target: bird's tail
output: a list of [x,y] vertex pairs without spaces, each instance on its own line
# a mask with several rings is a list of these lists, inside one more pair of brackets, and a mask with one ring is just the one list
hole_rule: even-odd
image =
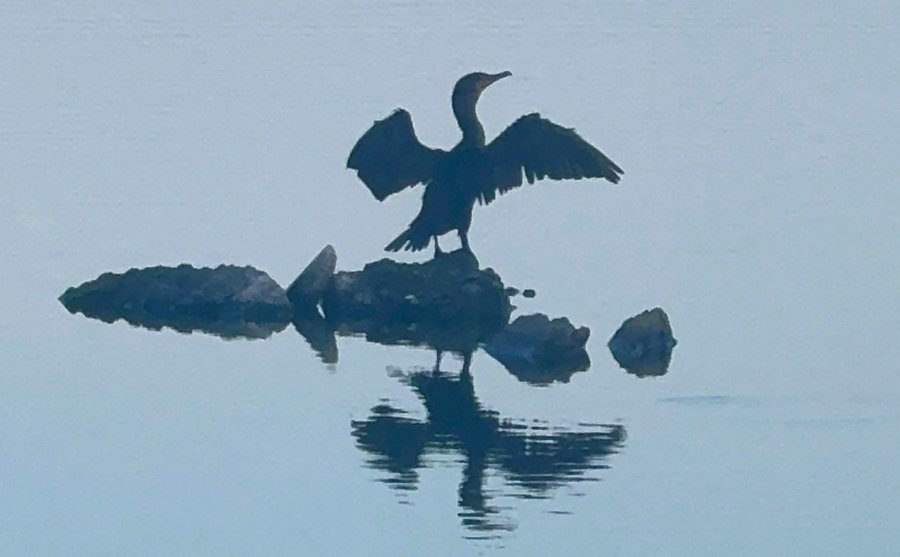
[[385,247],[386,251],[396,252],[403,250],[419,251],[427,247],[431,239],[431,235],[415,226],[415,221],[409,228],[402,233]]

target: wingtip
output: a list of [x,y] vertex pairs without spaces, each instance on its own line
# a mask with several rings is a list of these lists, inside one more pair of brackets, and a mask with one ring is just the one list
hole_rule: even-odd
[[614,184],[618,184],[620,182],[621,178],[624,173],[618,166],[612,165],[613,172],[609,173],[605,178],[609,181]]

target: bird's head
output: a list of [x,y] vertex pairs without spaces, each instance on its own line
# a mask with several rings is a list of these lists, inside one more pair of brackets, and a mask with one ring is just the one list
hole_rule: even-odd
[[499,80],[512,75],[510,71],[504,71],[496,74],[490,74],[482,72],[476,72],[468,74],[459,79],[454,87],[453,96],[473,96],[477,98],[485,88]]
[[453,90],[452,99],[452,106],[454,114],[463,133],[463,142],[484,147],[484,131],[476,116],[475,109],[478,100],[483,90],[495,82],[512,74],[508,71],[495,74],[490,74],[479,72],[468,74],[458,80]]

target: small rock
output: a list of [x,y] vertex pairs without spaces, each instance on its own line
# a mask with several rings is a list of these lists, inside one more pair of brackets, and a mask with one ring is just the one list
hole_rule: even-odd
[[586,327],[575,328],[566,317],[550,320],[546,315],[538,313],[519,317],[489,341],[484,349],[520,380],[537,385],[548,385],[554,381],[567,382],[574,372],[588,370],[590,363],[585,347],[591,331]]
[[525,289],[522,293],[523,297],[528,298],[534,298],[536,295],[535,289]]
[[673,348],[678,344],[673,336],[668,317],[662,309],[657,307],[625,320],[610,340],[608,346],[617,363],[629,373],[641,377],[663,375],[667,373]]
[[518,295],[521,291],[517,288],[509,286],[511,287],[505,287],[504,291],[508,297],[512,297]]
[[287,290],[287,297],[293,305],[307,310],[319,304],[332,282],[335,273],[337,257],[334,248],[330,245],[326,245],[293,282]]

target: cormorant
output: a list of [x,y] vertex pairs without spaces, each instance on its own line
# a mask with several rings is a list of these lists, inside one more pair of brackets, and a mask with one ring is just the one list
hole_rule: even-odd
[[457,230],[464,249],[471,252],[467,236],[475,202],[490,204],[497,196],[523,184],[523,172],[529,184],[546,177],[556,180],[565,179],[604,178],[613,183],[619,182],[622,169],[571,129],[562,127],[534,113],[522,116],[487,145],[484,130],[476,115],[476,104],[482,92],[491,84],[512,74],[508,71],[495,74],[476,72],[463,76],[455,85],[452,95],[452,109],[462,133],[462,140],[450,151],[430,148],[418,142],[409,112],[399,108],[387,118],[376,122],[358,141],[349,155],[347,166],[357,171],[359,177],[379,201],[406,188],[422,183],[426,185],[420,212],[405,231],[385,247],[389,251],[425,249],[433,236],[435,243],[435,256],[441,253],[437,236]]

